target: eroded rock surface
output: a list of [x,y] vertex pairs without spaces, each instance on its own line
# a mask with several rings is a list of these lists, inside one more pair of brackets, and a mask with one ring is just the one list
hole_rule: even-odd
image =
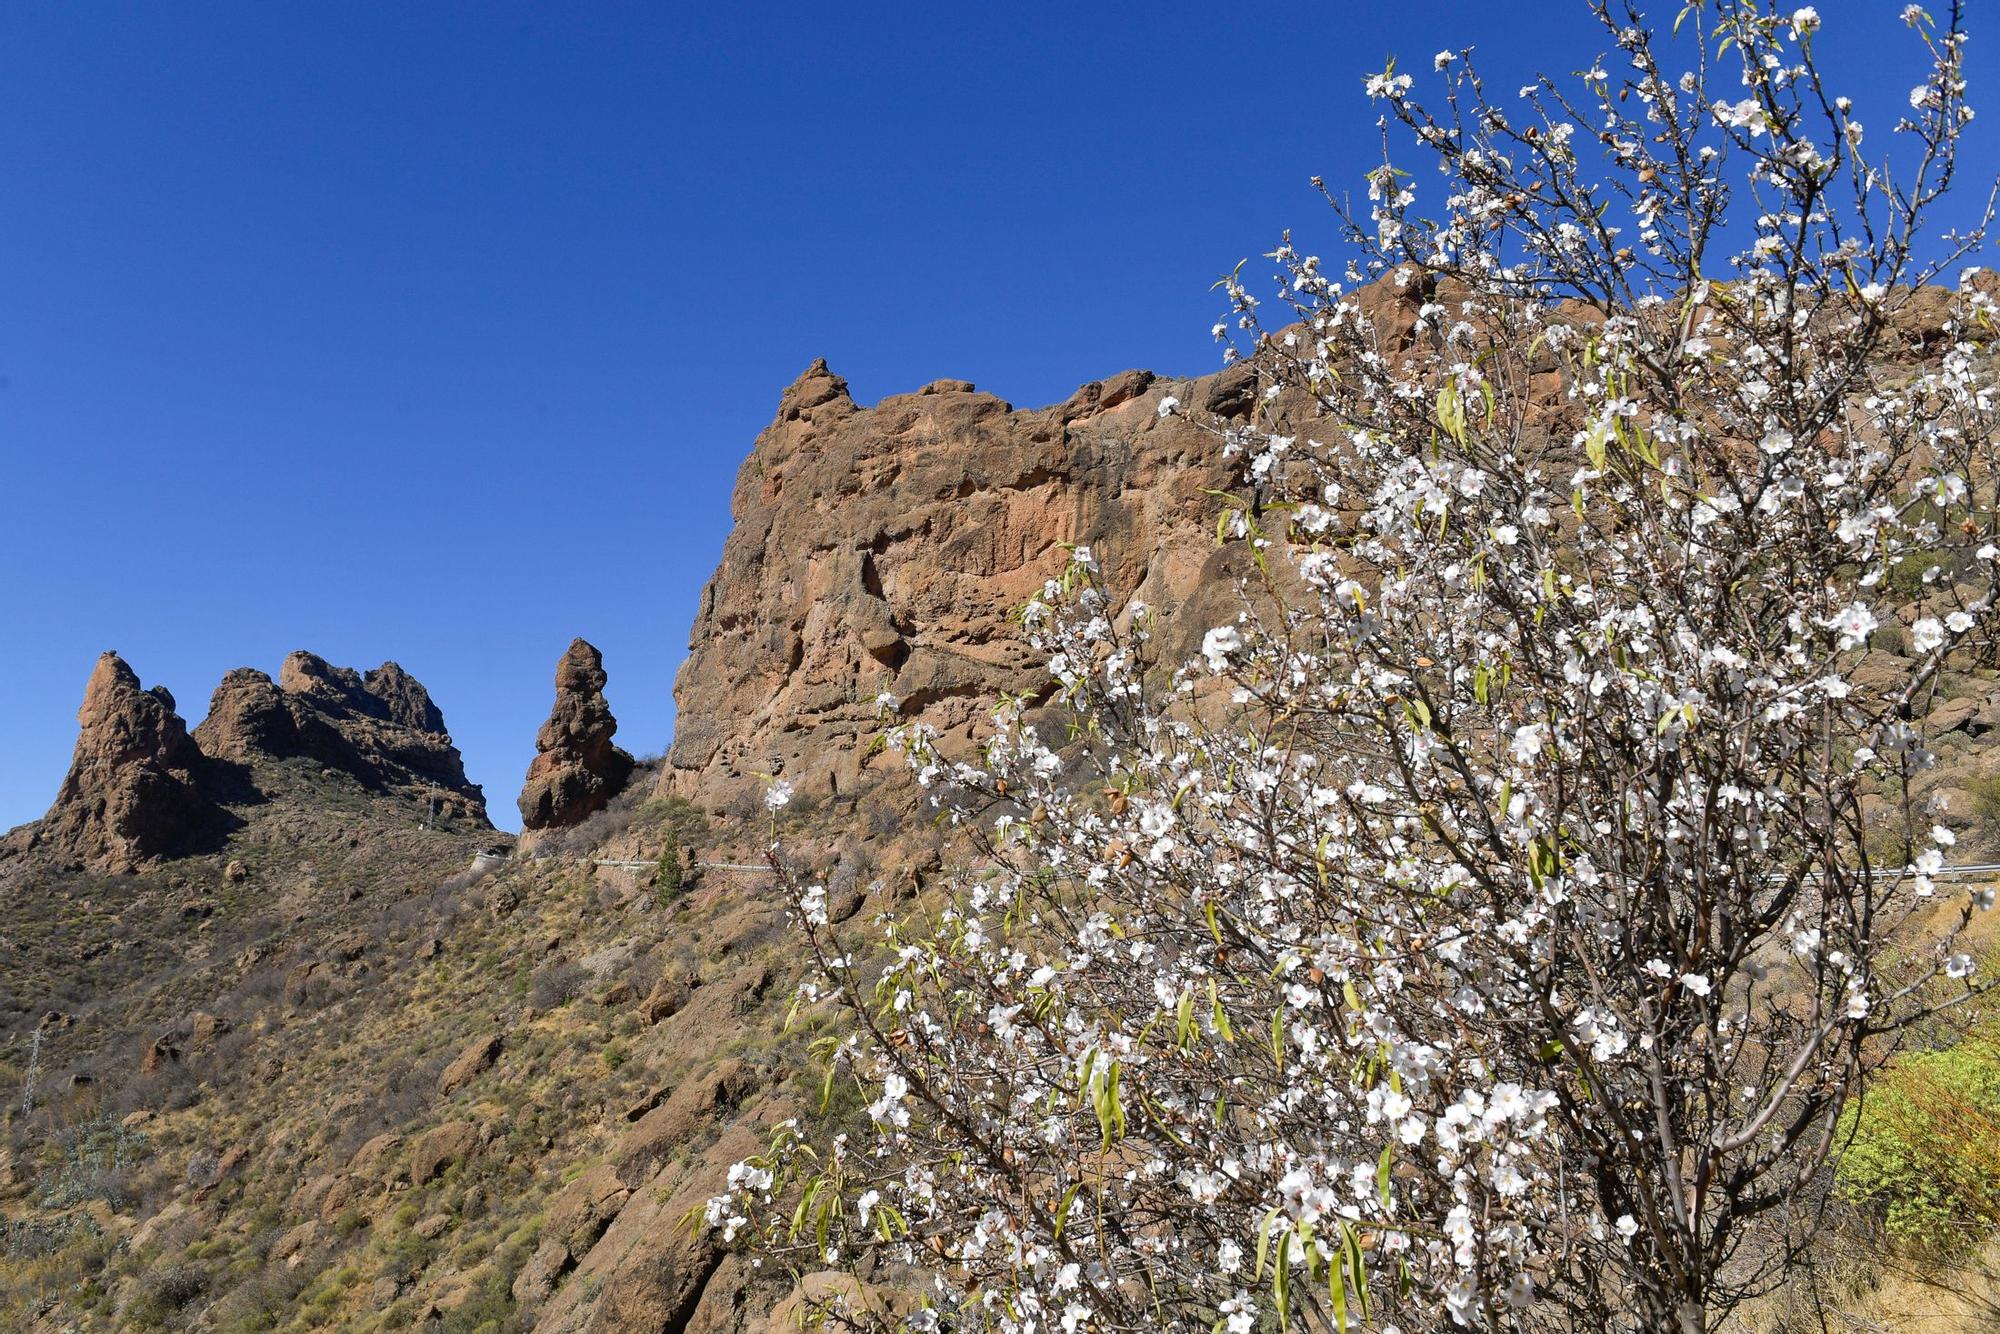
[[1067,560],[1066,544],[1090,544],[1119,602],[1135,597],[1169,616],[1195,597],[1228,597],[1230,580],[1213,578],[1215,502],[1204,490],[1226,485],[1228,474],[1217,438],[1158,407],[1169,394],[1212,418],[1242,415],[1252,406],[1248,371],[1231,371],[1191,381],[1166,381],[1139,370],[1087,385],[1058,407],[1021,411],[962,380],[944,380],[863,408],[821,360],[790,386],[738,477],[733,499],[734,527],[704,595],[676,687],[677,725],[662,787],[714,809],[739,801],[768,774],[784,776],[803,795],[849,794],[891,760],[867,755],[867,741],[881,726],[876,698],[891,693],[903,711],[961,739],[1002,693],[1035,685],[1032,651],[1007,618]]
[[109,873],[126,873],[157,857],[182,851],[219,828],[224,814],[202,789],[206,764],[165,686],[144,689],[136,673],[114,651],[101,655],[87,685],[78,717],[80,731],[72,762],[47,817],[25,831],[21,842],[49,849],[61,861]]
[[208,716],[192,734],[202,751],[213,758],[251,767],[269,761],[304,758],[353,777],[365,787],[434,803],[436,816],[487,824],[483,792],[468,780],[441,713],[422,685],[393,661],[365,673],[332,665],[316,655],[302,651],[288,655],[275,682],[264,672],[247,668],[228,672],[212,697]]
[[635,766],[634,758],[612,742],[618,726],[603,693],[607,680],[598,648],[577,637],[559,661],[555,677],[556,697],[552,712],[537,734],[537,752],[518,803],[525,829],[534,830],[574,825],[601,809],[627,785]]

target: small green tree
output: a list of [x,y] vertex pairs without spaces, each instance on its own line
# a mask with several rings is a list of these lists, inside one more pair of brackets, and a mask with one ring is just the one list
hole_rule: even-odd
[[661,851],[655,865],[652,881],[658,903],[665,905],[679,894],[684,885],[684,871],[681,860],[681,844],[675,831],[670,824],[663,832]]

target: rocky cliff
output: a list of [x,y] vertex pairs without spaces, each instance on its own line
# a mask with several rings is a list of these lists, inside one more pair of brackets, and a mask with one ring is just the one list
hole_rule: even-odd
[[1035,687],[1038,664],[1007,618],[1067,560],[1065,544],[1089,544],[1120,597],[1136,597],[1170,618],[1191,598],[1227,594],[1227,581],[1213,579],[1215,502],[1205,491],[1229,484],[1217,438],[1157,408],[1168,395],[1223,420],[1252,407],[1247,371],[1172,382],[1138,370],[1088,384],[1058,406],[1022,411],[962,380],[942,380],[866,407],[856,403],[843,380],[818,361],[783,392],[777,414],[741,468],[733,496],[734,527],[704,595],[676,687],[677,724],[662,789],[717,810],[739,802],[768,775],[782,775],[807,797],[848,795],[891,762],[868,755],[867,740],[880,726],[876,699],[885,692],[898,698],[902,713],[962,738],[1003,692]]
[[[731,504],[735,523],[702,600],[675,688],[676,732],[659,788],[713,810],[744,809],[765,775],[782,776],[805,798],[849,797],[894,766],[866,743],[881,727],[876,697],[894,695],[904,718],[921,718],[961,744],[1001,693],[1041,687],[1040,665],[1007,618],[1066,559],[1065,544],[1088,544],[1100,560],[1116,607],[1136,598],[1154,610],[1166,656],[1186,656],[1203,629],[1232,610],[1236,583],[1213,539],[1221,491],[1238,482],[1213,429],[1250,414],[1255,390],[1248,366],[1177,382],[1138,369],[1084,385],[1059,406],[1020,410],[962,380],[944,379],[865,407],[821,360],[783,391],[775,420],[758,437],[738,476]],[[1395,274],[1355,294],[1384,354],[1395,357],[1421,338],[1420,307],[1451,295]],[[1951,301],[1942,289],[1913,292],[1881,350],[1885,363],[1912,365],[1934,356]],[[1541,404],[1532,428],[1538,446],[1562,450],[1571,426],[1562,378],[1552,358],[1530,388]],[[1157,408],[1170,395],[1193,412],[1162,417]],[[1273,410],[1311,415],[1311,404],[1281,399]],[[2000,275],[1980,274],[1974,286],[2000,291]]]

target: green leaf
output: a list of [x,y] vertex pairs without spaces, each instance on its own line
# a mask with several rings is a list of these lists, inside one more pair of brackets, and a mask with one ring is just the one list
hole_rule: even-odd
[[1063,1197],[1055,1214],[1052,1237],[1057,1240],[1061,1238],[1068,1214],[1083,1184],[1080,1179],[1070,1187]]
[[1368,1292],[1366,1268],[1366,1256],[1361,1246],[1359,1232],[1352,1224],[1343,1222],[1341,1226],[1348,1273],[1354,1286],[1361,1316],[1365,1319],[1368,1313]]
[[1119,1094],[1120,1064],[1113,1060],[1097,1083],[1092,1100],[1101,1131],[1103,1147],[1107,1149],[1126,1132],[1127,1122]]
[[1293,1234],[1288,1230],[1279,1240],[1273,1276],[1273,1294],[1280,1321],[1281,1329],[1289,1330],[1290,1292],[1289,1255]]

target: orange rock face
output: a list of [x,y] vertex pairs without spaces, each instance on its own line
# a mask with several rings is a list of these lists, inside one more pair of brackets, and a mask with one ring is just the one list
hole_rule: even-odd
[[951,739],[967,737],[1003,692],[1033,687],[1040,665],[1008,617],[1069,559],[1066,544],[1090,545],[1118,599],[1136,597],[1169,616],[1191,598],[1227,596],[1230,581],[1213,579],[1215,502],[1204,489],[1225,486],[1229,475],[1217,437],[1158,409],[1167,395],[1225,419],[1250,408],[1247,371],[1171,383],[1139,370],[1086,386],[1059,407],[1021,411],[963,381],[948,380],[862,408],[821,361],[783,393],[778,414],[740,471],[733,499],[734,528],[704,596],[676,688],[677,725],[662,788],[715,810],[741,801],[770,775],[785,777],[802,796],[849,795],[896,761],[866,754],[884,692]]

